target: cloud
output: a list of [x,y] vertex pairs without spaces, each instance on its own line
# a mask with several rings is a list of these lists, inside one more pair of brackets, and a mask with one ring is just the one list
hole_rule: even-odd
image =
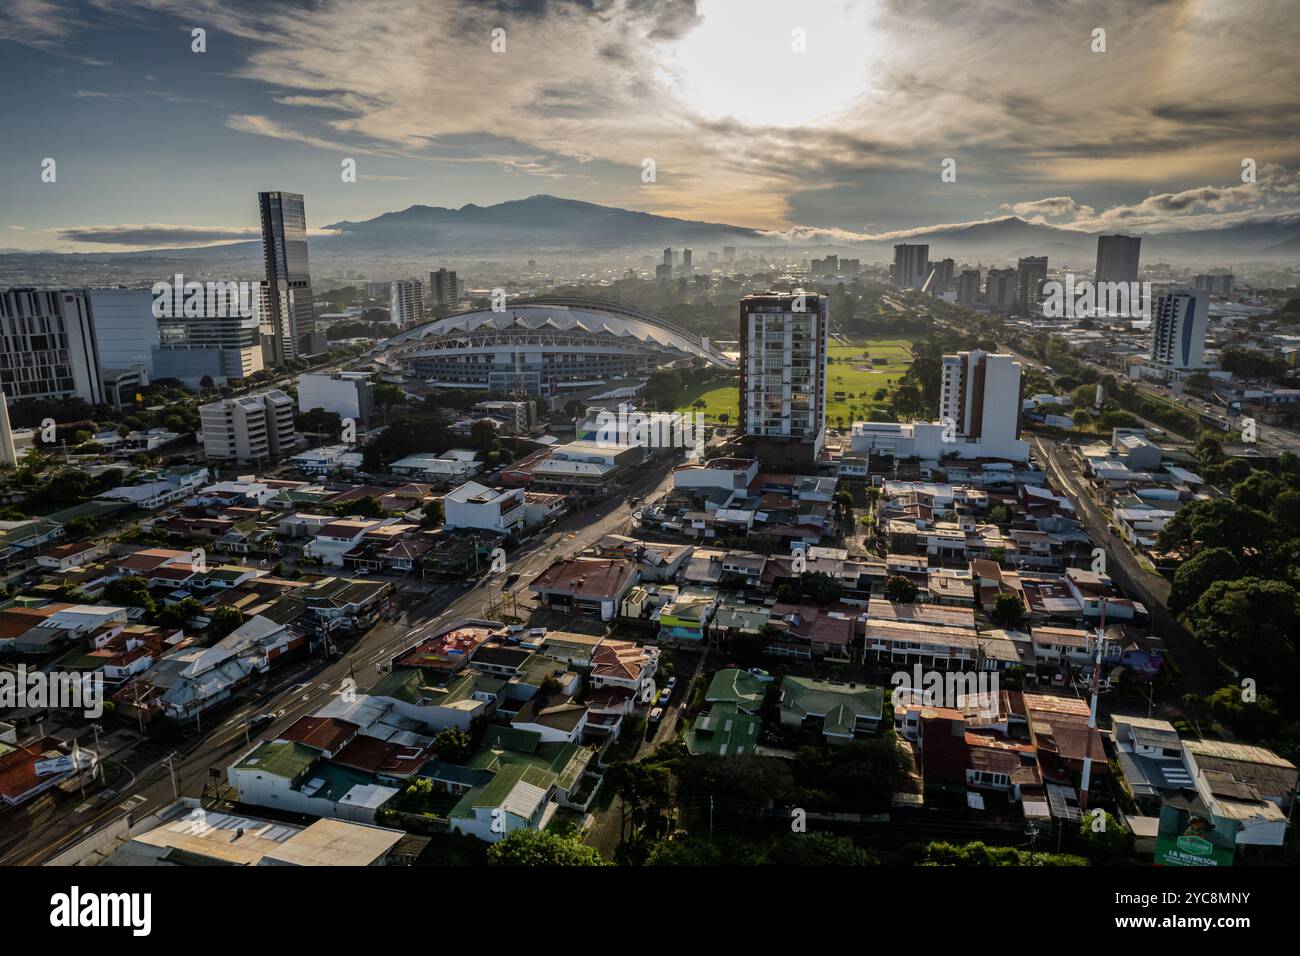
[[[248,226],[210,226],[151,223],[147,224],[129,224],[73,226],[53,230],[60,241],[135,248],[180,248],[193,246],[214,245],[260,239],[260,228]],[[308,228],[308,237],[327,237],[336,234],[332,229]]]
[[325,139],[285,126],[269,117],[251,114],[234,114],[227,117],[226,126],[232,130],[289,141],[298,142],[324,149],[341,152],[348,152],[353,148],[338,141]]
[[[585,198],[775,230],[799,228],[793,209],[815,209],[828,218],[820,226],[856,235],[868,220],[899,227],[919,221],[975,221],[1001,207],[1031,221],[1059,224],[1139,223],[1159,229],[1183,216],[1224,217],[1248,213],[1251,199],[1226,185],[1244,156],[1296,168],[1300,163],[1297,44],[1300,28],[1291,0],[1253,0],[1249,16],[1226,5],[1169,0],[1126,0],[954,3],[949,0],[860,0],[846,20],[843,4],[747,0],[737,22],[735,0],[507,0],[477,4],[457,0],[321,0],[291,5],[189,0],[88,0],[95,15],[181,30],[199,21],[238,54],[220,67],[251,83],[252,94],[225,122],[233,130],[348,155],[371,154],[420,163],[494,167],[509,177],[570,180]],[[10,0],[18,13],[0,24],[0,36],[68,51],[95,32],[52,0]],[[736,28],[713,57],[692,57],[695,39],[713,36],[721,22]],[[938,162],[956,157],[961,177],[955,189],[936,192]],[[659,179],[652,189],[639,179],[644,158],[655,159]],[[1097,24],[1107,27],[1107,51],[1093,54],[1090,35]],[[807,28],[808,53],[791,50],[792,27]],[[506,29],[506,52],[492,52],[492,29]],[[796,202],[809,191],[835,203]],[[1298,195],[1277,189],[1269,203]]]
[[1069,196],[1056,196],[1033,201],[1004,204],[1002,208],[1011,210],[1016,215],[1029,221],[1044,223],[1051,219],[1063,218],[1070,220],[1093,216],[1094,208],[1077,202]]

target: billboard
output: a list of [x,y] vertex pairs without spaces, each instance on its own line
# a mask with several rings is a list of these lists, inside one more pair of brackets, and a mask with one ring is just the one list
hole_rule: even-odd
[[1232,866],[1236,849],[1215,829],[1212,817],[1208,814],[1165,804],[1162,809],[1156,843],[1154,862],[1156,866]]

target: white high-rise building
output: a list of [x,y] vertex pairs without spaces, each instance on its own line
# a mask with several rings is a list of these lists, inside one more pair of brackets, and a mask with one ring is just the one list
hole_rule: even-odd
[[1208,321],[1209,293],[1203,290],[1185,289],[1172,289],[1157,298],[1152,308],[1152,359],[1155,363],[1177,370],[1204,368],[1203,355]]
[[1095,282],[1136,282],[1138,278],[1141,238],[1121,235],[1103,235],[1098,237]]
[[894,246],[895,256],[895,286],[904,289],[920,289],[928,277],[929,269],[929,244],[899,244]]
[[0,388],[11,400],[77,397],[93,404],[103,403],[105,398],[89,295],[85,290],[40,291],[29,288],[0,290]]
[[368,422],[373,404],[373,387],[371,383],[371,373],[363,372],[342,371],[337,373],[301,373],[298,378],[299,412],[308,413],[318,408],[338,414],[343,419],[350,418],[362,425]]
[[744,296],[741,300],[740,346],[741,388],[740,431],[745,436],[811,444],[814,458],[824,443],[826,396],[825,390],[829,297],[797,290],[793,293],[774,292]]
[[1011,355],[985,353],[981,349],[943,356],[939,414],[941,422],[955,424],[957,438],[988,445],[990,457],[1000,457],[998,450],[1018,441],[1020,432],[1021,392],[1021,368]]
[[296,443],[293,399],[282,390],[272,389],[267,391],[219,401],[199,407],[206,458],[210,461],[246,463],[260,463],[289,455]]
[[392,281],[390,289],[390,313],[392,322],[402,327],[419,322],[423,319],[424,305],[424,293],[422,283],[416,278]]

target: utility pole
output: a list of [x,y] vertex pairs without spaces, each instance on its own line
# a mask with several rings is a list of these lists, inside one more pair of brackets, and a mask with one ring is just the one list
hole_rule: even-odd
[[1088,730],[1085,740],[1085,751],[1079,796],[1079,805],[1081,813],[1087,810],[1088,796],[1092,766],[1091,749],[1092,735],[1096,728],[1102,651],[1105,631],[1105,618],[1107,598],[1103,596],[1099,602],[1100,616],[1099,625],[1095,639],[1095,652],[1093,672],[1090,684],[1091,697]]
[[174,752],[163,760],[168,765],[174,792],[174,799],[179,800],[180,796],[179,788],[175,771],[174,761],[178,753]]
[[99,741],[101,730],[99,722],[91,725],[95,741],[95,748],[96,768],[99,774],[101,783],[106,782],[103,767],[103,761],[101,758]]

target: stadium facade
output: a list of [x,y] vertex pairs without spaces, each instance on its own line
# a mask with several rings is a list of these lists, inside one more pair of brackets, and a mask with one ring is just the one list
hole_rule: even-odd
[[721,368],[735,368],[735,363],[712,348],[707,338],[687,331],[646,312],[601,300],[559,297],[543,297],[515,301],[500,312],[482,308],[415,326],[373,347],[371,357],[381,356],[433,385],[536,395],[553,395],[640,374],[677,361],[702,361]]

